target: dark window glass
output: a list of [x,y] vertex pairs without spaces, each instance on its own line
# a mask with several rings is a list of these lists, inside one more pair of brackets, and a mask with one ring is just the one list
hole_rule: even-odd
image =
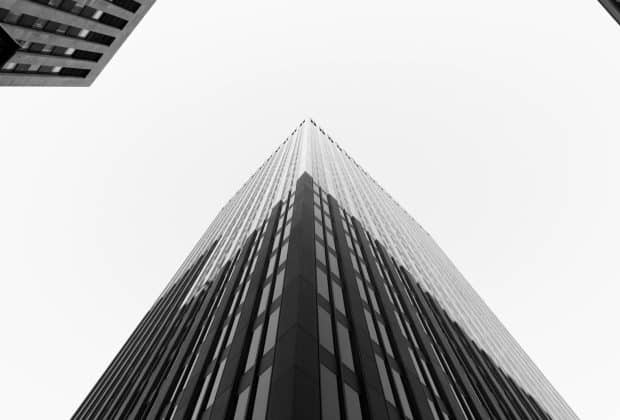
[[360,278],[356,277],[356,280],[361,297],[364,302],[368,303],[368,301],[364,287]]
[[325,251],[323,246],[317,242],[315,242],[316,254],[316,259],[322,263],[324,265],[326,265],[325,256]]
[[262,329],[263,323],[255,328],[252,337],[246,364],[245,371],[249,370],[249,368],[255,364]]
[[405,417],[408,419],[413,419],[413,417],[404,388],[400,375],[396,371],[392,370],[392,373],[394,380],[398,396],[404,411]]
[[339,276],[339,274],[338,263],[335,255],[331,253],[328,253],[329,256],[330,270],[334,275]]
[[322,364],[320,370],[321,392],[321,404],[322,420],[340,420],[340,410],[338,398],[338,393],[336,376],[327,368]]
[[264,420],[266,417],[269,390],[271,371],[272,367],[270,367],[261,374],[259,378],[254,407],[252,418],[252,420]]
[[321,270],[321,269],[317,267],[316,274],[317,272],[317,289],[319,294],[328,301],[330,301],[328,287],[327,278],[326,273]]
[[274,346],[275,342],[279,313],[279,307],[270,315],[268,324],[267,333],[265,341],[263,355],[267,352]]
[[262,290],[261,300],[259,306],[258,315],[262,314],[266,308],[267,303],[269,295],[269,288],[271,284],[272,283],[268,283]]
[[322,227],[319,222],[315,220],[315,235],[319,238],[323,239],[323,234]]
[[315,204],[314,209],[314,214],[316,218],[320,219],[321,217],[321,212],[320,208],[318,208]]
[[375,355],[381,383],[386,400],[393,405],[395,405],[395,401],[389,381],[387,372],[385,364],[382,358],[376,355]]
[[330,316],[327,311],[320,306],[318,306],[319,337],[320,344],[327,349],[330,353],[334,353],[331,322]]
[[207,404],[207,407],[210,407],[213,403],[216,396],[223,371],[227,360],[225,358],[220,364],[218,367],[218,371],[213,384]]
[[385,327],[382,322],[378,322],[378,327],[385,347],[388,354],[393,357],[393,352],[386,332]]
[[239,396],[237,406],[235,411],[234,420],[243,420],[246,414],[249,395],[250,387],[247,387]]
[[335,249],[335,245],[334,241],[333,236],[329,231],[326,234],[326,241],[329,247],[330,247],[333,249]]
[[347,414],[347,420],[358,420],[362,419],[362,415],[358,393],[356,391],[346,384],[344,385],[345,393],[345,399]]
[[372,340],[376,343],[378,343],[378,340],[376,331],[370,313],[366,310],[364,310],[364,313],[366,320],[370,336]]
[[281,264],[286,260],[288,251],[289,244],[287,241],[282,247],[280,257],[279,264]]
[[355,371],[352,353],[351,349],[350,338],[348,330],[345,326],[338,322],[337,325],[337,330],[339,347],[341,360],[347,367],[353,371]]
[[332,288],[334,300],[334,302],[336,309],[340,311],[342,314],[346,314],[342,292],[342,290],[340,286],[334,282],[332,280]]
[[276,276],[274,292],[272,299],[272,302],[276,300],[281,294],[282,293],[285,270],[281,270]]

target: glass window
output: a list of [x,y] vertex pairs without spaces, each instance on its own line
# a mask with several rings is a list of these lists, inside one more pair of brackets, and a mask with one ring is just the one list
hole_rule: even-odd
[[385,364],[382,358],[376,355],[375,355],[381,383],[386,400],[393,405],[395,405],[395,401],[390,384]]
[[262,293],[259,307],[258,314],[257,316],[263,313],[266,308],[267,303],[269,295],[269,288],[271,284],[272,283],[269,283],[262,289]]
[[318,306],[318,312],[319,334],[319,341],[321,345],[327,349],[330,353],[334,354],[333,340],[331,322],[330,316],[328,312],[320,306]]
[[227,360],[225,358],[220,364],[218,367],[218,371],[214,380],[212,389],[207,403],[207,407],[210,407],[213,403],[216,396],[223,371]]
[[332,286],[332,290],[334,298],[334,302],[336,309],[340,311],[341,313],[346,315],[344,304],[343,296],[341,287],[333,281],[331,282]]
[[378,303],[377,303],[375,295],[372,289],[369,288],[368,290],[368,294],[370,298],[371,305],[374,311],[379,312],[379,310]]
[[370,336],[373,341],[378,344],[378,339],[376,331],[373,322],[372,318],[369,312],[365,309],[364,308],[364,313],[366,320]]
[[282,246],[279,263],[281,264],[286,260],[288,251],[289,243],[287,242]]
[[345,393],[345,399],[347,415],[347,420],[358,420],[362,419],[362,415],[358,393],[352,388],[346,384],[344,385]]
[[316,242],[315,241],[316,255],[316,259],[322,263],[324,265],[326,265],[325,256],[325,252],[324,248],[320,243]]
[[273,292],[272,302],[276,300],[281,294],[282,293],[285,270],[281,270],[277,275],[276,278],[275,283],[274,294]]
[[397,392],[399,399],[404,411],[405,417],[408,419],[413,419],[413,417],[404,388],[401,377],[397,372],[392,369],[392,373]]
[[316,271],[317,277],[317,289],[319,294],[325,299],[329,302],[330,301],[328,288],[327,277],[325,272],[318,267],[317,267]]
[[338,340],[341,360],[347,367],[353,371],[355,371],[351,347],[350,338],[348,330],[345,326],[338,322],[337,325]]
[[339,276],[339,274],[338,263],[335,255],[330,252],[328,254],[329,256],[330,270],[334,275]]
[[247,387],[239,396],[234,416],[234,420],[244,420],[246,414],[249,395],[250,387]]
[[273,312],[269,318],[268,328],[267,329],[267,333],[265,341],[263,355],[267,352],[273,347],[275,343],[278,321],[280,307]]
[[226,345],[226,347],[230,345],[231,344],[238,325],[240,315],[240,311],[235,317],[229,335]]
[[320,208],[315,205],[314,208],[314,214],[316,218],[320,219],[321,217],[321,212]]
[[252,337],[249,349],[248,356],[246,364],[245,371],[249,370],[255,363],[259,344],[262,330],[263,324],[261,324],[255,328]]
[[368,301],[364,287],[360,278],[356,276],[356,280],[357,284],[361,297],[361,298],[364,302],[368,303]]
[[323,232],[321,224],[316,220],[315,221],[315,234],[317,238],[323,239]]
[[271,256],[270,260],[267,273],[266,276],[269,277],[270,277],[274,270],[276,262],[276,255],[275,253]]
[[270,367],[262,373],[259,378],[254,407],[252,418],[252,420],[263,420],[266,418],[268,399],[270,382],[271,372],[272,367]]
[[382,322],[378,322],[378,327],[385,347],[388,354],[393,357],[394,355],[389,341],[385,327]]
[[321,404],[322,420],[340,420],[340,410],[338,396],[338,392],[336,376],[328,368],[321,364],[320,372],[321,392]]
[[326,233],[326,241],[329,247],[330,247],[333,249],[335,249],[335,245],[333,236],[328,230]]

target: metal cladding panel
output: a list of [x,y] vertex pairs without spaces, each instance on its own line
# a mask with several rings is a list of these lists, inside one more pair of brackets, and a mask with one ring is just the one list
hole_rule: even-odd
[[564,419],[577,418],[423,229],[385,192],[313,121],[303,121],[223,208],[76,413],[74,419],[124,418],[139,419],[288,419],[292,418],[435,419]]

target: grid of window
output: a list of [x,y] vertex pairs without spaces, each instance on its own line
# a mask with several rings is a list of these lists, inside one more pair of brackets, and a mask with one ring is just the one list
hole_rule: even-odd
[[346,307],[341,277],[335,244],[330,210],[325,193],[315,184],[313,192],[314,204],[315,257],[317,290],[317,309],[318,323],[321,399],[321,410],[323,419],[340,419],[340,412],[348,419],[359,419],[361,411],[358,389],[359,383],[354,359],[350,333],[350,324]]

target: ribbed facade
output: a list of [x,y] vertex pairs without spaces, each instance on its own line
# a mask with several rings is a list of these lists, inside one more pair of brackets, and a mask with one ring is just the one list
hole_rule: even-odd
[[152,5],[155,0],[0,0],[0,86],[86,86],[90,85]]
[[572,419],[575,415],[440,249],[429,235],[313,121],[302,122],[223,208],[132,336],[76,413],[74,418],[273,419],[303,418],[314,419],[421,419]]

